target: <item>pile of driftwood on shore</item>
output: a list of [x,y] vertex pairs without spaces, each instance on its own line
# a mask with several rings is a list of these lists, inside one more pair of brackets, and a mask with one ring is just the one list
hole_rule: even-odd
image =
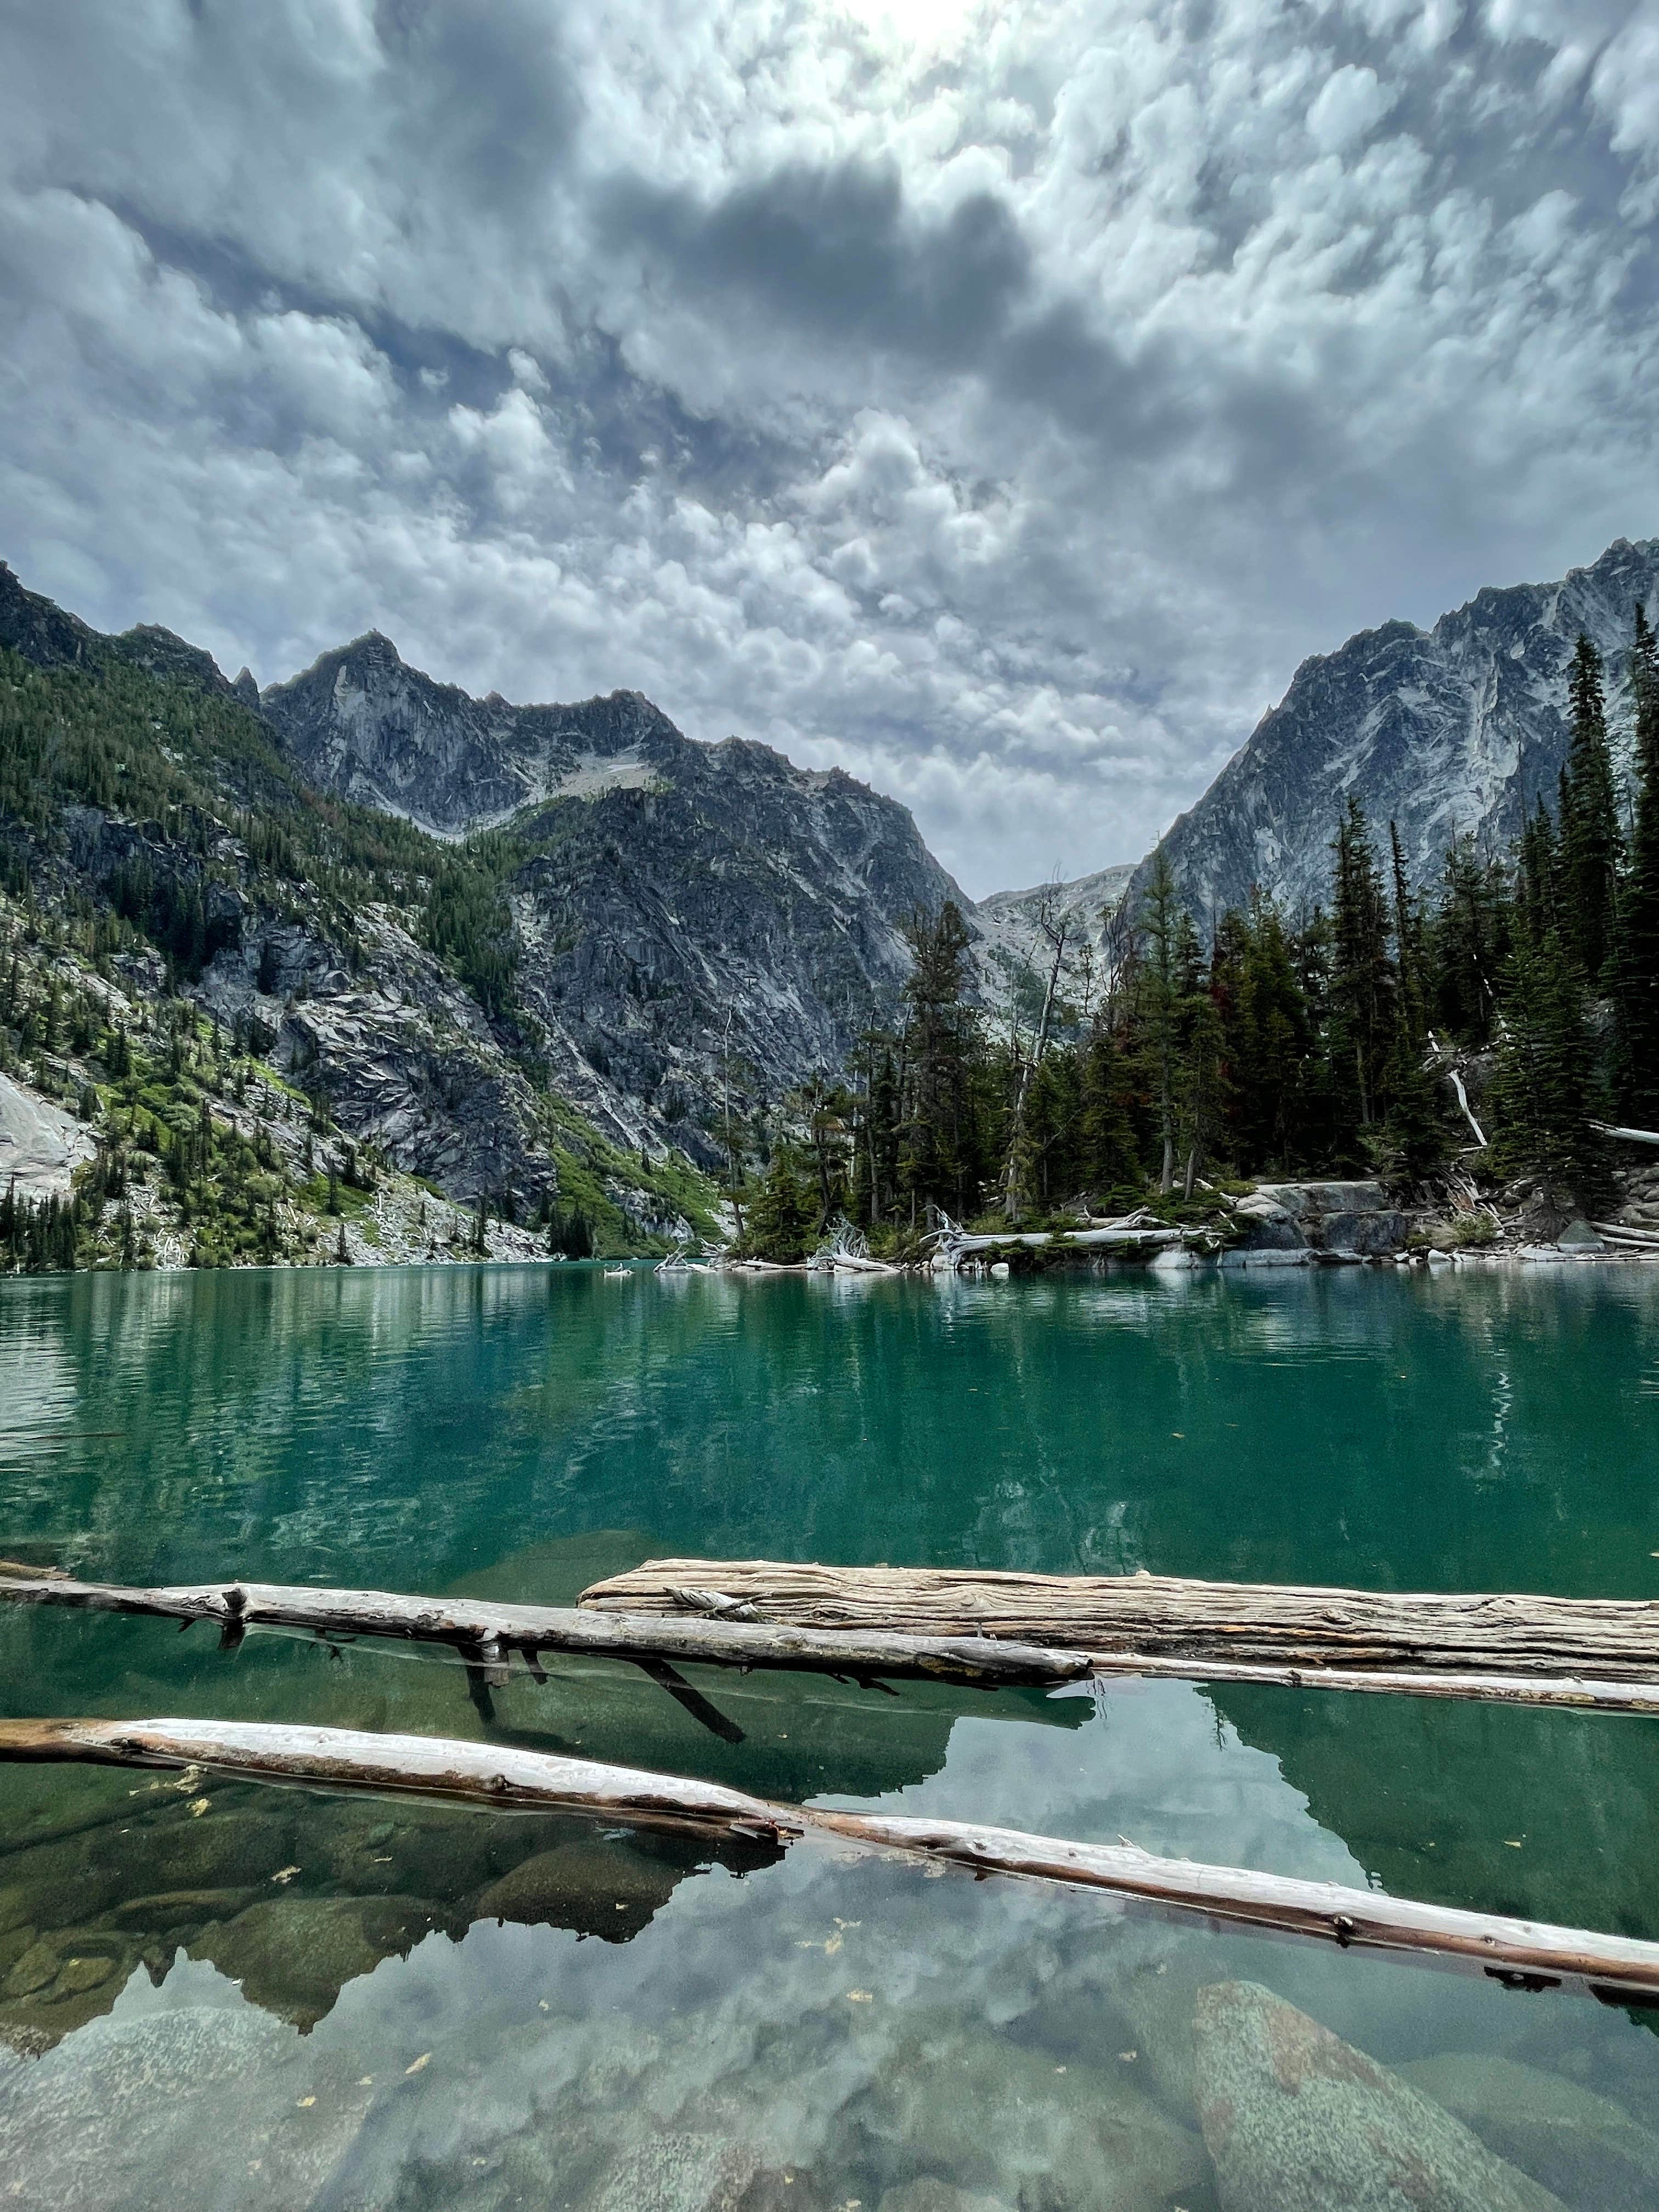
[[[545,1652],[613,1659],[639,1666],[717,1734],[738,1735],[673,1662],[817,1672],[860,1682],[927,1679],[972,1690],[1058,1686],[1119,1674],[1261,1683],[1659,1714],[1659,1606],[1645,1601],[1379,1593],[1213,1583],[1156,1577],[1091,1577],[681,1559],[652,1562],[590,1589],[574,1609],[249,1583],[138,1589],[0,1565],[0,1605],[69,1607],[211,1623],[231,1650],[254,1628],[276,1628],[338,1641],[375,1637],[448,1646],[465,1662],[482,1718],[492,1724],[487,1686],[504,1680],[514,1658],[539,1681]],[[0,1723],[0,1758],[206,1765],[251,1778],[473,1797],[504,1807],[531,1804],[787,1839],[809,1830],[966,1865],[1104,1889],[1190,1911],[1339,1941],[1472,1959],[1526,1984],[1571,1977],[1659,2001],[1659,1945],[1463,1913],[1404,1900],[967,1825],[784,1808],[713,1784],[554,1757],[503,1745],[246,1723],[42,1720]]]

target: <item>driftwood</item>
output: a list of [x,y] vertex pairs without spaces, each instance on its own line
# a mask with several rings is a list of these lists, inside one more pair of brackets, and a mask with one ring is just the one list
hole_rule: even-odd
[[[514,1655],[542,1682],[542,1651],[615,1659],[638,1666],[713,1732],[736,1741],[742,1733],[675,1672],[672,1662],[825,1674],[867,1684],[888,1679],[929,1679],[966,1688],[1056,1687],[1097,1678],[1131,1677],[1261,1684],[1643,1715],[1659,1714],[1659,1660],[1645,1673],[1617,1678],[1511,1672],[1477,1666],[1331,1664],[1304,1657],[1245,1658],[1212,1636],[1204,1650],[1126,1646],[1086,1651],[1009,1640],[994,1619],[982,1634],[946,1638],[852,1626],[811,1628],[767,1623],[758,1598],[728,1595],[695,1583],[657,1583],[665,1566],[732,1581],[735,1570],[708,1562],[689,1561],[648,1565],[585,1593],[580,1610],[438,1600],[388,1593],[248,1583],[146,1588],[84,1583],[23,1568],[0,1571],[0,1602],[55,1605],[215,1623],[224,1647],[234,1650],[249,1627],[274,1627],[340,1641],[369,1637],[448,1645],[465,1662],[474,1701],[487,1725],[495,1722],[488,1692],[505,1684]],[[641,1607],[663,1601],[662,1611],[612,1612],[611,1593],[627,1588]],[[883,1571],[775,1570],[775,1573],[875,1574]],[[1279,1592],[1285,1597],[1351,1596],[1353,1593]],[[1039,1585],[1049,1577],[1009,1577]],[[1228,1585],[1186,1585],[1224,1592]]]
[[471,1800],[506,1808],[538,1807],[617,1820],[787,1843],[812,1830],[871,1847],[973,1869],[1096,1889],[1218,1919],[1364,1948],[1426,1954],[1474,1963],[1506,1982],[1535,1989],[1570,1978],[1589,1982],[1601,1996],[1659,2000],[1659,1944],[1437,1906],[1366,1891],[1155,1856],[1132,1847],[1097,1846],[963,1823],[784,1807],[716,1784],[485,1744],[321,1728],[179,1719],[0,1721],[0,1759],[199,1768],[232,1778]]
[[834,1674],[857,1679],[919,1677],[967,1686],[1050,1686],[1089,1676],[1090,1662],[1081,1653],[989,1641],[896,1635],[882,1630],[833,1634],[718,1617],[719,1605],[676,1619],[506,1604],[475,1599],[437,1599],[375,1591],[243,1583],[141,1588],[32,1575],[0,1576],[0,1603],[41,1604],[213,1622],[232,1645],[255,1626],[298,1630],[328,1638],[376,1637],[447,1644],[479,1668],[501,1669],[514,1652],[534,1660],[544,1650],[642,1663],[681,1662]]
[[805,1630],[862,1632],[876,1627],[927,1636],[1003,1638],[1089,1652],[1097,1665],[1114,1653],[1185,1663],[1199,1674],[1210,1662],[1293,1669],[1312,1679],[1319,1668],[1471,1675],[1589,1677],[1605,1682],[1659,1680],[1659,1602],[1518,1595],[1409,1594],[1207,1582],[1144,1574],[1116,1577],[1056,1577],[992,1571],[842,1567],[763,1561],[682,1559],[656,1560],[589,1588],[578,1601],[584,1611],[623,1610],[635,1616],[686,1612],[688,1593],[750,1619]]
[[1659,1146],[1659,1132],[1630,1127],[1609,1125],[1594,1121],[1591,1127],[1606,1136],[1623,1141],[1653,1146]]

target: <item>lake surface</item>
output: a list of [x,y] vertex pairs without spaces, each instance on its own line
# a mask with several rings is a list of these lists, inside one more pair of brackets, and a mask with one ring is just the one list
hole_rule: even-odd
[[[1199,2130],[1218,1984],[1261,1984],[1473,2124],[1571,2205],[1659,2203],[1659,2045],[1644,2015],[1449,1972],[1236,1934],[1085,1898],[799,1846],[782,1858],[559,1821],[103,1770],[0,1768],[0,2200],[44,2205],[571,2208],[896,2212],[1195,2212],[1225,2205]],[[563,1602],[604,1573],[666,1553],[1659,1597],[1659,1279],[1638,1268],[1099,1277],[1012,1284],[679,1278],[547,1267],[76,1278],[0,1284],[0,1553],[118,1580],[287,1579]],[[868,1690],[779,1675],[696,1676],[743,1740],[720,1738],[630,1668],[584,1662],[513,1678],[483,1713],[450,1660],[255,1634],[228,1657],[204,1629],[30,1609],[0,1617],[0,1698],[7,1714],[234,1715],[502,1739],[728,1782],[767,1796],[947,1814],[1659,1938],[1659,1723],[1273,1689],[1121,1683],[1083,1695]],[[1489,2177],[1445,2203],[1521,2204]]]

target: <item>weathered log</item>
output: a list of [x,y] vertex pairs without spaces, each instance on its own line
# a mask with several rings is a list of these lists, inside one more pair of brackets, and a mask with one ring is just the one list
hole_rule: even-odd
[[[611,1584],[595,1586],[575,1611],[295,1586],[240,1584],[145,1588],[45,1579],[21,1570],[12,1577],[0,1571],[0,1601],[178,1618],[182,1631],[203,1618],[219,1624],[221,1649],[234,1651],[250,1625],[346,1641],[362,1637],[440,1644],[454,1649],[467,1664],[470,1690],[483,1717],[494,1722],[488,1691],[503,1683],[507,1662],[515,1651],[535,1680],[547,1680],[538,1655],[544,1650],[637,1664],[720,1735],[732,1728],[690,1685],[665,1683],[659,1669],[666,1661],[826,1674],[870,1686],[887,1677],[935,1680],[962,1687],[1058,1687],[1096,1678],[1139,1677],[1431,1697],[1633,1715],[1659,1714],[1659,1668],[1617,1679],[1428,1667],[1334,1665],[1305,1656],[1249,1660],[1196,1649],[1186,1654],[1126,1647],[1086,1651],[1002,1640],[994,1623],[986,1634],[951,1638],[853,1627],[807,1630],[758,1620],[758,1600],[667,1583],[667,1612],[619,1613],[603,1609]],[[725,1573],[712,1562],[678,1562],[673,1566]]]
[[231,1777],[477,1800],[505,1808],[541,1807],[752,1833],[800,1832],[800,1818],[740,1791],[690,1778],[673,1778],[489,1742],[275,1723],[162,1718],[120,1721],[100,1719],[27,1719],[0,1722],[0,1759],[200,1768]]
[[448,1644],[476,1665],[503,1664],[513,1649],[532,1656],[544,1650],[635,1662],[648,1659],[836,1674],[858,1678],[888,1676],[929,1679],[966,1686],[1047,1686],[1088,1677],[1090,1664],[1082,1653],[1022,1648],[1016,1644],[895,1635],[883,1631],[828,1635],[744,1620],[646,1617],[636,1620],[614,1613],[509,1605],[475,1599],[437,1599],[375,1591],[243,1583],[146,1588],[28,1576],[0,1576],[0,1603],[44,1604],[211,1622],[238,1631],[261,1626],[311,1632],[322,1637],[377,1637]]
[[0,1759],[197,1768],[228,1778],[471,1800],[505,1808],[536,1807],[607,1820],[763,1838],[783,1845],[813,1830],[865,1846],[992,1874],[1031,1878],[1115,1893],[1182,1911],[1360,1948],[1418,1953],[1469,1962],[1506,1981],[1537,1988],[1570,1979],[1589,1981],[1600,1994],[1650,2002],[1659,1999],[1659,1944],[1449,1908],[1326,1884],[1156,1856],[1130,1846],[1102,1846],[958,1822],[781,1806],[717,1784],[495,1745],[322,1728],[186,1719],[0,1721]]
[[1103,1656],[1118,1652],[1191,1662],[1243,1662],[1313,1672],[1320,1668],[1514,1676],[1590,1677],[1601,1681],[1659,1680],[1659,1602],[1524,1595],[1411,1594],[1209,1582],[1142,1574],[1115,1577],[1063,1577],[988,1571],[828,1566],[814,1564],[679,1559],[653,1561],[588,1588],[578,1601],[583,1611],[624,1610],[636,1617],[684,1611],[679,1593],[696,1589],[746,1607],[745,1617],[804,1630],[860,1632],[877,1627],[917,1635],[1010,1638]]
[[1590,1126],[1602,1134],[1619,1140],[1659,1147],[1659,1132],[1632,1127],[1609,1125],[1594,1121]]

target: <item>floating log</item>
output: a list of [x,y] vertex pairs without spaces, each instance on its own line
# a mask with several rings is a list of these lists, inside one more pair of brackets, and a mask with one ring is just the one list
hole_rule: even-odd
[[233,1644],[251,1626],[306,1631],[325,1638],[384,1638],[449,1644],[475,1666],[501,1668],[513,1650],[534,1659],[543,1650],[643,1662],[684,1662],[834,1674],[857,1679],[918,1677],[966,1686],[1049,1686],[1088,1677],[1091,1663],[1082,1653],[988,1641],[896,1635],[882,1631],[830,1634],[690,1613],[680,1619],[503,1604],[477,1599],[439,1599],[383,1592],[246,1583],[146,1588],[29,1575],[0,1576],[0,1603],[40,1604],[213,1622]]
[[932,1862],[1102,1891],[1204,1917],[1361,1948],[1422,1954],[1474,1963],[1504,1982],[1537,1989],[1570,1979],[1589,1982],[1599,1996],[1659,2001],[1659,1944],[1440,1906],[1322,1883],[1156,1856],[1130,1846],[1102,1846],[958,1822],[785,1807],[713,1784],[487,1744],[323,1728],[186,1719],[0,1721],[0,1759],[197,1768],[233,1778],[465,1799],[505,1808],[535,1807],[604,1819],[757,1838],[784,1845],[811,1831]]
[[1292,1669],[1311,1680],[1320,1669],[1638,1681],[1659,1680],[1659,1604],[1650,1601],[1396,1593],[1210,1582],[1143,1574],[1115,1577],[1064,1577],[1001,1571],[675,1559],[653,1561],[588,1588],[578,1601],[582,1611],[623,1610],[632,1615],[688,1613],[696,1602],[748,1620],[818,1632],[884,1630],[932,1637],[1002,1638],[1089,1652],[1097,1668],[1114,1654],[1181,1662],[1200,1676],[1210,1662]]
[[204,1769],[233,1778],[477,1800],[505,1808],[545,1808],[750,1833],[800,1832],[800,1818],[742,1792],[700,1780],[674,1778],[493,1743],[288,1724],[168,1718],[126,1721],[99,1719],[30,1719],[0,1721],[0,1759]]
[[[294,1631],[338,1641],[373,1638],[448,1645],[464,1659],[481,1717],[492,1720],[487,1690],[505,1684],[508,1658],[517,1652],[534,1680],[545,1681],[540,1651],[614,1659],[639,1666],[705,1724],[732,1741],[732,1726],[683,1680],[668,1680],[673,1662],[825,1674],[868,1685],[888,1678],[933,1680],[964,1688],[1057,1687],[1098,1678],[1151,1678],[1430,1697],[1641,1716],[1659,1714],[1659,1662],[1646,1676],[1612,1679],[1400,1666],[1335,1666],[1304,1658],[1251,1659],[1128,1647],[1089,1651],[1007,1641],[994,1622],[985,1634],[951,1638],[843,1627],[814,1630],[768,1624],[757,1617],[757,1601],[692,1585],[667,1585],[673,1611],[612,1613],[605,1593],[657,1571],[653,1565],[589,1590],[577,1610],[438,1600],[388,1593],[248,1583],[148,1588],[85,1583],[27,1570],[0,1571],[0,1603],[52,1604],[217,1624],[222,1648],[234,1651],[250,1626]],[[678,1570],[727,1573],[714,1562],[667,1562]]]

